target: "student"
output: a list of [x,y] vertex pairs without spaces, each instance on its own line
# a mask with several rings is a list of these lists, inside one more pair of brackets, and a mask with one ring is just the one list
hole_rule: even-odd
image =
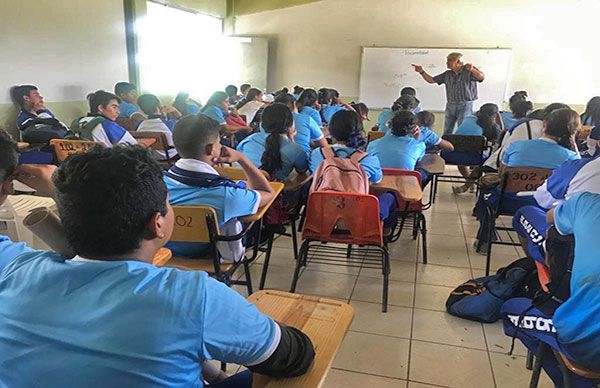
[[237,150],[245,155],[256,167],[266,171],[270,176],[279,181],[284,182],[292,171],[295,170],[300,173],[305,172],[308,168],[308,156],[304,149],[293,141],[295,135],[293,114],[285,104],[275,103],[265,108],[262,117],[260,132],[250,135],[237,145]]
[[103,143],[108,147],[119,144],[138,144],[132,135],[114,121],[119,117],[119,105],[120,99],[116,95],[102,90],[95,91],[87,96],[90,108],[90,114],[78,120],[76,128],[72,128],[81,140],[95,141]]
[[369,109],[365,103],[360,102],[356,103],[357,102],[351,102],[350,105],[353,109],[354,111],[358,113],[362,121],[369,120],[368,116],[369,112]]
[[[155,95],[149,94],[144,94],[138,97],[138,103],[143,112],[148,118],[139,123],[137,130],[139,132],[159,132],[164,134],[166,138],[168,146],[172,148],[174,147],[172,131],[176,121],[167,119],[166,114],[167,110],[165,109],[161,110],[160,101]],[[168,160],[178,155],[174,149],[171,149],[166,152],[161,150],[153,150],[153,154],[160,160]]]
[[532,102],[527,100],[527,91],[517,91],[509,98],[509,104],[510,112],[501,112],[500,116],[503,122],[505,130],[509,130],[522,121],[526,117],[527,113],[533,109]]
[[249,91],[252,87],[250,84],[246,83],[243,84],[239,86],[241,87],[239,89],[241,94],[238,103],[244,101],[247,97],[247,95]]
[[[213,207],[217,214],[221,234],[234,235],[242,231],[242,227],[237,217],[253,214],[275,196],[274,191],[267,180],[254,164],[242,153],[221,145],[219,141],[219,123],[207,116],[199,114],[182,117],[174,126],[173,137],[176,150],[181,157],[166,175],[165,182],[169,192],[169,200],[172,205],[201,205]],[[217,163],[239,163],[248,178],[248,188],[220,177],[214,167]],[[217,246],[224,262],[239,261],[244,253],[241,241],[218,242]],[[175,255],[196,258],[206,250],[206,244],[186,243],[170,243],[169,246]]]
[[230,105],[227,93],[218,91],[213,93],[200,112],[217,121],[220,125],[223,133],[228,134],[234,134],[238,132],[251,132],[252,128],[249,126],[231,125],[227,123],[226,116],[230,114],[229,109]]
[[304,88],[298,85],[295,85],[293,89],[293,90],[292,94],[296,101],[299,99],[300,95],[304,90]]
[[65,125],[56,119],[56,116],[45,106],[43,97],[36,86],[32,85],[20,85],[12,87],[10,92],[12,100],[21,108],[16,120],[18,129],[21,131],[46,125],[55,128],[56,131],[61,133],[63,137],[66,133],[67,129]]
[[399,97],[393,104],[390,110],[384,110],[380,115],[378,119],[378,125],[379,131],[388,132],[391,127],[390,123],[395,113],[402,110],[406,110],[414,113],[415,110],[418,106],[419,102],[416,98],[409,94],[406,94]]
[[128,82],[119,82],[115,84],[114,90],[114,94],[120,98],[119,107],[119,117],[132,119],[136,124],[146,118],[140,111],[136,104],[138,95],[136,85]]
[[172,106],[179,112],[183,115],[191,114],[195,114],[199,113],[202,105],[198,103],[189,97],[189,93],[185,92],[179,92],[173,101]]
[[314,356],[310,340],[300,331],[275,322],[233,290],[200,271],[186,271],[152,265],[152,258],[171,236],[174,220],[161,168],[141,147],[117,147],[110,149],[97,149],[69,157],[56,172],[54,179],[58,209],[67,240],[77,255],[71,260],[46,250],[20,255],[0,273],[0,316],[11,318],[0,320],[0,381],[7,386],[42,386],[46,387],[95,386],[100,380],[104,386],[204,386],[199,380],[204,361],[212,359],[245,365],[253,372],[284,377],[302,374],[307,370]]
[[419,140],[425,143],[427,153],[437,147],[444,151],[451,152],[454,150],[454,146],[448,141],[441,138],[432,130],[435,123],[435,115],[428,111],[421,111],[416,114],[417,124],[420,129]]
[[226,93],[228,97],[228,101],[231,106],[235,106],[238,102],[240,97],[238,95],[238,88],[234,85],[227,85],[225,89],[225,93]]
[[333,115],[337,112],[343,110],[349,110],[354,111],[354,109],[351,105],[344,102],[340,99],[338,91],[334,89],[323,88],[319,90],[319,96],[318,100],[321,107],[321,113],[324,123],[328,123]]
[[297,112],[296,104],[293,96],[289,94],[280,94],[275,100],[275,102],[284,104],[292,111],[294,122],[295,131],[294,142],[305,150],[306,154],[310,155],[313,146],[316,147],[322,147],[327,146],[327,141],[320,127],[312,118],[307,115],[303,115]]
[[581,118],[582,125],[595,126],[600,125],[600,96],[595,96],[588,101],[585,111],[581,114],[580,118]]
[[[495,142],[500,133],[500,129],[496,121],[498,114],[498,108],[496,104],[490,103],[486,103],[472,116],[467,116],[455,131],[455,135],[467,135],[484,136],[488,142]],[[469,166],[473,164],[468,162],[474,158],[478,159],[480,155],[469,155],[461,153],[445,154],[441,154],[447,162],[452,162],[458,164],[459,172],[466,178],[473,178],[479,176],[479,168],[477,167],[470,171]],[[453,192],[456,194],[461,194],[466,192],[475,188],[475,184],[471,182],[458,186],[453,186]]]
[[[566,161],[580,159],[579,153],[575,152],[574,135],[581,125],[578,114],[570,109],[563,108],[552,112],[546,119],[544,123],[544,135],[538,139],[517,141],[510,144],[503,158],[502,165],[509,167],[527,167],[553,169],[557,168]],[[475,209],[480,221],[480,226],[477,236],[476,244],[480,242],[478,252],[483,254],[487,252],[488,246],[488,235],[487,222],[488,218],[486,206],[495,206],[499,198],[499,189],[496,187],[482,190]],[[536,205],[535,199],[531,196],[518,196],[513,193],[506,193],[502,205],[503,211],[513,214],[523,206]]]
[[[509,299],[502,307],[505,334],[519,338],[530,351],[535,352],[541,341],[583,367],[592,370],[600,370],[600,328],[597,318],[600,314],[600,288],[596,280],[600,275],[600,262],[597,255],[597,227],[600,223],[600,195],[593,193],[579,193],[549,212],[547,216],[548,222],[554,224],[558,233],[562,235],[573,235],[575,242],[573,265],[571,273],[570,290],[570,297],[556,309],[552,316],[546,315],[533,306],[531,299],[521,298]],[[562,373],[553,357],[546,357],[542,365],[556,386],[563,386]],[[584,387],[594,387],[597,383],[574,376],[573,386]],[[535,325],[525,323],[532,321]]]
[[323,127],[323,122],[319,111],[320,107],[318,103],[318,97],[317,92],[313,89],[305,89],[300,95],[297,101],[297,108],[299,113],[310,117],[320,126],[318,127]]
[[[400,97],[408,95],[413,97],[420,103],[416,96],[416,90],[412,87],[405,87],[401,89],[400,93]],[[422,111],[422,109],[419,104],[418,106],[414,108],[413,113],[418,113]]]
[[262,91],[258,89],[254,88],[250,88],[245,99],[237,105],[236,109],[240,115],[244,115],[246,118],[246,122],[249,124],[253,122],[255,118],[255,116],[259,110],[265,106],[265,104],[262,99],[263,95]]

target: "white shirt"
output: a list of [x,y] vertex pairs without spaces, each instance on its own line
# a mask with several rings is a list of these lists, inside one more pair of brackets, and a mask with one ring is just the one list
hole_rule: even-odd
[[254,100],[247,103],[241,107],[237,112],[241,115],[245,115],[246,117],[246,121],[249,125],[252,122],[256,114],[260,109],[263,105],[263,103],[259,101]]
[[[137,129],[138,132],[159,132],[165,134],[166,139],[169,147],[174,147],[172,131],[168,127],[160,118],[149,118],[141,122]],[[173,158],[178,154],[174,148],[169,150],[167,156],[164,151],[157,150],[153,150],[153,155],[154,153],[156,159],[161,160],[167,160]]]

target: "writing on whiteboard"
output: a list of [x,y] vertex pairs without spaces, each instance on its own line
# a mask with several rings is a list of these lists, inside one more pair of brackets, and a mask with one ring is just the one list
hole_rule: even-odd
[[407,55],[425,55],[429,54],[429,50],[417,49],[406,49],[408,50],[404,50],[404,54]]

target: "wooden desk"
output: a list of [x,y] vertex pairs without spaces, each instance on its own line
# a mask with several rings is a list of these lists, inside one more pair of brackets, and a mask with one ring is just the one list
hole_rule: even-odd
[[312,175],[308,175],[303,173],[299,174],[294,171],[288,178],[284,183],[284,191],[290,192],[294,192],[300,189],[308,182],[312,179]]
[[158,141],[154,138],[137,138],[136,140],[138,144],[146,148],[149,148],[157,142]]
[[376,184],[371,184],[371,193],[376,195],[388,191],[394,191],[402,200],[410,202],[422,200],[423,194],[422,189],[420,186],[416,177],[411,176],[384,175],[381,182]]
[[275,191],[275,195],[272,200],[267,203],[267,204],[263,206],[258,209],[257,213],[250,215],[238,218],[241,222],[251,222],[261,220],[264,215],[284,188],[284,184],[280,182],[269,182],[271,186]]
[[18,149],[21,150],[27,149],[30,145],[30,143],[24,142],[17,142]]
[[153,264],[156,266],[162,266],[169,261],[172,257],[172,253],[169,249],[162,247],[156,253],[153,259],[152,265]]
[[259,310],[277,321],[299,329],[309,336],[315,349],[315,358],[313,364],[306,374],[293,378],[272,378],[263,375],[255,374],[253,380],[253,388],[264,387],[284,387],[288,388],[299,387],[321,387],[326,375],[352,321],[354,312],[351,306],[343,302],[335,300],[274,290],[264,290],[253,293],[247,300],[256,305]]
[[[215,170],[219,173],[220,176],[236,181],[247,180],[246,172],[240,167],[226,166],[220,167],[222,166],[214,166]],[[259,170],[267,179],[270,174],[263,170]]]
[[427,172],[432,175],[440,175],[444,173],[445,169],[445,161],[440,155],[436,154],[426,154],[421,161],[417,163],[417,167],[421,168]]

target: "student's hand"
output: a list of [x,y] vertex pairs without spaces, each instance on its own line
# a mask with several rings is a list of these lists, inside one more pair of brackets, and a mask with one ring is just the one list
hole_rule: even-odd
[[420,127],[416,125],[412,132],[412,136],[417,140],[419,140],[420,134]]
[[413,64],[411,65],[413,66],[415,71],[418,73],[422,73],[424,70],[422,66],[421,65],[417,65]]
[[316,109],[318,111],[322,110],[321,109],[321,105],[318,103],[316,103],[314,107],[314,109]]
[[54,185],[52,181],[52,176],[58,167],[50,165],[22,164],[18,166],[16,172],[15,170],[14,178],[24,184],[36,190],[36,194],[40,196],[53,197],[55,192]]
[[238,108],[232,107],[231,106],[229,110],[232,115],[239,117],[239,113],[237,109]]
[[474,68],[474,66],[472,64],[468,63],[464,65],[465,69],[469,71],[470,73]]
[[242,161],[246,158],[244,154],[229,147],[223,146],[221,148],[221,155],[213,160],[214,163],[234,163]]

